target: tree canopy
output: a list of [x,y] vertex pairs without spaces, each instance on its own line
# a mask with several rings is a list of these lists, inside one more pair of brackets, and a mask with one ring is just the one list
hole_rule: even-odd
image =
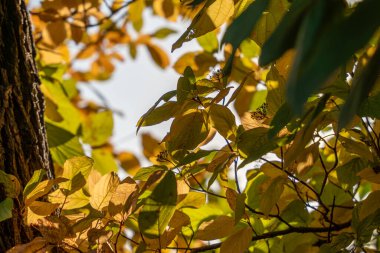
[[[47,177],[45,170],[36,170],[27,185],[20,184],[18,179],[0,170],[0,183],[5,186],[6,198],[0,204],[0,221],[11,219],[14,203],[21,203],[25,224],[37,230],[38,234],[30,243],[15,246],[10,252],[163,252],[211,252],[232,253],[255,252],[377,252],[380,248],[380,100],[380,0],[349,1],[337,0],[96,0],[43,0],[31,12],[38,67],[46,106],[45,119],[49,148],[54,165],[54,178]],[[94,80],[105,81],[110,79],[119,62],[135,58],[139,47],[144,47],[150,54],[152,63],[163,69],[172,68],[178,73],[177,89],[164,93],[136,123],[136,132],[143,128],[170,121],[170,129],[161,141],[146,133],[141,135],[144,155],[152,165],[142,168],[136,155],[128,151],[116,152],[110,140],[114,127],[112,110],[82,98],[77,84]],[[150,34],[141,33],[146,10],[170,23],[184,18],[191,22],[188,28],[179,34],[165,26]],[[173,63],[157,42],[174,34],[178,37],[171,49],[186,48],[187,41],[196,40],[203,50],[186,52]],[[116,174],[119,168],[124,170],[129,176],[121,180]],[[120,48],[128,48],[128,55],[120,54]]]

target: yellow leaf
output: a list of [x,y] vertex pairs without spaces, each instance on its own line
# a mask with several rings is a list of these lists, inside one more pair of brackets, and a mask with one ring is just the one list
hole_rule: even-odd
[[204,121],[204,117],[202,112],[195,110],[189,110],[185,115],[181,115],[175,118],[171,126],[170,131],[169,137],[167,142],[168,144],[168,150],[172,151],[181,150],[191,150],[195,148],[207,137],[209,130],[208,124]]
[[227,236],[232,232],[234,228],[235,222],[234,218],[227,216],[219,216],[213,220],[204,222],[200,225],[196,234],[196,238],[202,240],[206,240],[206,241],[219,239],[223,238]]
[[77,59],[86,59],[92,56],[96,53],[97,49],[97,45],[92,44],[90,45],[89,45],[82,49],[76,56]]
[[184,208],[199,208],[203,206],[206,202],[206,196],[204,193],[196,192],[189,192],[183,200],[177,204],[177,209]]
[[99,211],[101,211],[107,207],[112,196],[116,189],[119,184],[119,179],[116,174],[111,172],[111,173],[104,175],[96,184],[92,192],[90,191],[91,196],[90,199],[90,203],[93,208]]
[[227,238],[222,244],[220,250],[221,253],[244,253],[249,246],[252,239],[253,233],[252,229],[250,227],[246,227],[246,228],[241,229]]
[[54,22],[48,23],[42,34],[43,37],[46,43],[51,46],[56,47],[63,43],[65,39],[69,36],[70,31],[70,27],[69,24],[63,21],[58,21]]
[[121,221],[125,220],[135,207],[137,202],[139,188],[136,183],[132,178],[128,177],[122,181],[117,187],[115,191],[112,195],[108,209],[111,216],[114,216],[115,220]]
[[27,225],[36,224],[38,224],[38,220],[50,215],[52,213],[61,205],[57,203],[54,203],[56,204],[45,202],[35,201],[29,205],[27,208],[26,217],[26,221]]
[[219,27],[227,21],[233,15],[234,11],[234,0],[212,0],[207,2],[201,11],[197,15],[193,20],[191,24],[180,38],[174,43],[172,47],[172,52],[176,49],[181,47],[183,43],[203,35],[214,30]]
[[89,198],[88,196],[84,194],[83,190],[81,189],[67,196],[63,194],[61,190],[57,188],[57,190],[49,194],[48,198],[49,202],[56,204],[60,204],[64,210],[68,210],[73,209],[80,208],[87,205],[89,202]]
[[216,104],[212,104],[209,108],[209,117],[210,115],[211,124],[223,137],[233,141],[235,140],[237,127],[235,122],[235,118],[231,111],[226,107],[221,105]]
[[169,64],[169,58],[165,52],[161,48],[156,45],[151,43],[147,43],[146,45],[149,52],[152,58],[155,62],[160,68],[165,69]]
[[137,172],[141,166],[139,161],[135,155],[129,152],[122,152],[117,155],[117,156],[118,161],[119,159],[120,165],[129,175],[134,176]]

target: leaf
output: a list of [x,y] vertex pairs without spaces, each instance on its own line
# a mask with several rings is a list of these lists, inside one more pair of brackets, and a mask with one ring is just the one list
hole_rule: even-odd
[[288,0],[281,0],[273,1],[275,0],[270,0],[266,11],[262,15],[255,26],[252,33],[251,38],[261,47],[268,38],[272,33],[276,27],[282,17],[287,10],[288,6]]
[[228,216],[222,215],[223,216],[219,216],[212,220],[201,223],[201,224],[198,228],[195,238],[206,241],[214,240],[223,238],[229,235],[233,231],[235,223],[234,219]]
[[295,0],[291,5],[289,10],[284,16],[274,31],[262,47],[262,51],[260,56],[259,61],[260,66],[265,66],[277,59],[285,53],[285,51],[291,48],[295,45],[296,35],[298,31],[301,24],[301,21],[305,14],[308,8],[314,1]]
[[197,110],[189,110],[183,115],[176,117],[173,122],[170,128],[170,132],[168,142],[168,149],[170,152],[178,150],[191,150],[195,148],[208,136],[209,130],[208,124],[204,121],[204,117],[202,112]]
[[96,184],[92,192],[90,191],[91,196],[90,197],[90,203],[93,208],[99,211],[101,211],[107,207],[112,196],[116,189],[119,184],[119,179],[116,174],[115,174],[111,172],[101,177],[101,178]]
[[83,126],[83,141],[93,146],[99,146],[106,143],[112,134],[113,130],[113,114],[111,110],[106,110],[101,112],[96,113],[92,113],[87,117]]
[[54,147],[50,147],[50,152],[52,156],[54,162],[58,163],[62,167],[65,162],[65,161],[74,157],[77,157],[84,156],[84,154],[81,143],[80,144],[79,138],[75,136],[75,137],[70,140],[62,145],[61,145]]
[[235,224],[236,224],[242,219],[245,214],[245,203],[246,197],[247,197],[245,193],[238,193],[230,188],[227,188],[226,193],[226,195],[227,201],[230,207],[235,213]]
[[46,123],[46,129],[48,137],[48,143],[50,148],[53,148],[58,146],[63,145],[75,137],[75,135],[68,131],[67,131],[64,129],[54,125],[47,122]]
[[380,93],[377,93],[376,95],[370,96],[366,99],[364,100],[359,109],[358,115],[362,117],[371,117],[375,118],[380,119],[380,111],[378,110],[380,102]]
[[199,208],[206,204],[206,196],[204,193],[196,192],[189,192],[183,200],[177,204],[176,208],[178,209],[185,208]]
[[136,174],[133,178],[135,180],[147,181],[148,179],[154,172],[159,171],[167,170],[167,168],[168,167],[164,166],[152,165],[154,166],[144,167],[139,169]]
[[[359,3],[352,14],[343,18],[326,28],[323,33],[312,38],[308,35],[308,41],[313,45],[307,55],[302,55],[306,58],[299,59],[298,65],[294,65],[288,81],[288,91],[287,93],[290,104],[294,110],[301,111],[303,105],[311,93],[316,91],[340,65],[344,64],[353,54],[367,43],[378,28],[380,24],[380,17],[377,10],[380,9],[380,2],[376,0],[367,0]],[[313,76],[312,80],[309,76]],[[350,41],[350,43],[345,42]]]
[[200,149],[196,152],[192,152],[188,154],[181,160],[179,162],[177,165],[178,166],[182,166],[188,164],[189,164],[207,156],[208,156],[218,151],[214,150],[204,150]]
[[233,0],[208,0],[203,8],[197,15],[193,20],[191,24],[178,40],[173,44],[172,48],[172,52],[176,49],[181,47],[183,43],[191,40],[195,38],[199,37],[212,31],[219,27],[223,24],[233,15],[234,9],[234,4]]
[[31,203],[40,197],[45,195],[49,193],[49,192],[52,188],[55,182],[53,181],[55,180],[45,180],[43,181],[38,183],[34,189],[30,191],[30,192],[28,195],[24,196],[26,206],[30,205]]
[[5,173],[4,171],[0,170],[0,185],[3,191],[5,191],[5,196],[7,197],[14,198],[18,198],[19,195],[21,191],[21,185],[17,178],[13,175]]
[[48,241],[44,238],[40,237],[36,237],[30,242],[25,244],[17,245],[7,251],[9,253],[30,253],[42,251],[46,251],[47,249]]
[[[155,125],[168,120],[173,117],[177,113],[180,108],[177,102],[169,101],[158,107],[157,107],[148,114],[143,118],[141,118],[137,124],[142,127],[143,126],[150,126]],[[140,121],[141,119],[142,121],[141,123]]]
[[236,50],[245,39],[249,37],[253,29],[257,22],[260,18],[263,12],[266,8],[268,4],[269,0],[257,0],[250,4],[247,8],[239,17],[237,17],[227,29],[222,40],[222,44],[230,43],[233,48],[233,52],[230,57],[229,62],[225,65],[225,70],[228,74],[230,72],[232,60],[234,56]]
[[93,167],[94,161],[90,158],[83,156],[81,157],[75,157],[70,159],[66,161],[63,167],[64,167],[64,174],[68,179],[72,179],[78,172],[81,172],[84,177],[87,178],[90,173],[90,172]]
[[69,26],[69,24],[63,21],[55,21],[55,22],[48,23],[46,27],[43,31],[43,37],[46,42],[50,45],[56,47],[63,43],[68,36]]
[[127,152],[123,151],[125,152],[122,152],[117,155],[117,159],[119,160],[121,168],[130,175],[132,176],[136,176],[135,175],[140,168],[140,163],[138,159],[133,153]]
[[165,175],[153,190],[149,197],[147,198],[141,211],[138,217],[138,223],[140,230],[143,234],[149,238],[155,238],[163,234],[170,220],[174,213],[177,199],[177,188],[175,175],[172,171],[168,171]]
[[41,182],[43,178],[46,174],[46,171],[42,169],[38,170],[36,170],[34,171],[32,176],[30,180],[29,180],[27,184],[24,188],[23,194],[24,198],[28,195],[29,195],[32,190],[37,186],[39,182]]
[[177,32],[178,31],[173,30],[169,28],[161,28],[159,29],[152,34],[151,33],[151,37],[157,38],[160,39],[164,39],[173,34]]
[[160,68],[164,69],[170,64],[168,56],[162,49],[156,45],[151,43],[147,43],[146,45],[149,52],[151,56],[154,61]]
[[13,203],[13,199],[8,197],[6,198],[0,202],[0,222],[1,222],[8,219],[12,218]]
[[112,149],[108,147],[104,147],[100,148],[96,148],[92,149],[92,154],[91,152],[92,157],[94,160],[94,169],[98,171],[103,175],[104,175],[111,172],[117,172],[118,170],[118,166],[115,159]]
[[260,158],[260,157],[273,150],[277,147],[276,143],[268,138],[268,129],[260,127],[256,128],[243,132],[238,138],[237,143],[239,152],[245,159],[239,166],[239,168],[243,167],[247,164]]
[[217,51],[219,46],[217,35],[218,34],[214,31],[212,32],[210,32],[197,38],[197,40],[199,44],[206,52],[213,53]]
[[234,115],[232,113],[227,107],[220,105],[216,104],[212,104],[209,108],[209,115],[212,127],[213,127],[225,138],[233,141],[235,140],[237,128]]
[[26,224],[29,225],[36,225],[38,224],[40,219],[42,219],[47,216],[51,215],[60,205],[61,204],[57,203],[54,204],[46,202],[34,201],[31,205],[27,207],[26,218]]
[[260,208],[266,216],[267,216],[278,201],[281,195],[284,190],[284,185],[286,182],[286,178],[282,177],[275,177],[277,178],[273,179],[271,183],[264,193],[261,198],[260,204]]
[[336,169],[338,180],[343,184],[348,186],[343,188],[349,189],[360,181],[360,177],[356,175],[365,168],[366,168],[367,164],[364,160],[358,157],[357,157],[342,165],[337,167]]
[[252,239],[253,233],[252,229],[250,227],[246,227],[239,230],[228,237],[222,244],[220,250],[221,253],[244,253],[249,246]]
[[166,102],[170,100],[170,99],[176,95],[176,90],[172,90],[174,91],[170,91],[161,96],[155,104],[141,117],[137,124],[136,134],[137,134],[140,128],[142,123],[147,116],[148,115],[158,106],[161,101],[165,101]]
[[[135,181],[131,178],[128,177],[122,181],[117,187],[110,200],[110,203],[108,208],[110,215],[115,217],[119,221],[124,221],[131,213],[136,206],[139,188]],[[119,217],[118,214],[122,214]]]
[[347,101],[343,107],[340,115],[339,120],[338,131],[348,124],[354,116],[358,111],[360,106],[368,95],[375,84],[377,78],[380,71],[380,64],[379,66],[380,58],[380,50],[378,47],[376,51],[370,60],[368,64],[360,74],[360,76],[353,81],[352,88],[350,94],[346,100]]
[[61,205],[63,210],[68,210],[80,208],[85,206],[89,204],[89,198],[88,196],[84,194],[83,189],[81,189],[69,195],[64,195],[60,189],[58,189],[48,195],[48,199],[50,203],[57,204]]
[[361,206],[360,207],[359,216],[360,220],[363,220],[380,209],[380,202],[378,201],[380,197],[380,191],[378,190],[370,193],[367,198],[363,201]]

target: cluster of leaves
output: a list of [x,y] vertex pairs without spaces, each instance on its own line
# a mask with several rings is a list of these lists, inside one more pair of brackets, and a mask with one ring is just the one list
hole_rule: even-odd
[[[380,1],[366,0],[350,6],[345,1],[227,0],[184,1],[167,0],[120,2],[46,0],[33,16],[41,67],[42,86],[47,102],[46,120],[51,153],[56,166],[56,179],[44,179],[42,171],[36,171],[30,183],[24,188],[22,204],[25,208],[25,222],[40,231],[42,236],[29,244],[17,246],[14,250],[20,252],[27,247],[42,249],[59,248],[68,251],[136,252],[173,250],[198,252],[218,249],[222,252],[322,252],[357,251],[374,252],[380,249],[380,242],[377,230],[380,226],[380,175],[379,66],[380,52],[378,48],[380,17],[377,12],[380,8]],[[108,79],[113,69],[110,59],[117,55],[116,45],[127,44],[133,59],[137,45],[145,45],[158,65],[165,68],[168,64],[166,55],[153,44],[152,38],[162,38],[172,32],[165,28],[134,40],[127,33],[127,24],[131,24],[137,32],[141,29],[143,8],[152,8],[155,14],[173,22],[179,17],[191,17],[192,23],[173,45],[173,50],[196,37],[202,51],[184,53],[172,67],[181,75],[176,90],[167,92],[139,119],[138,129],[171,120],[170,130],[160,143],[147,134],[143,135],[144,155],[152,161],[152,166],[141,168],[133,155],[126,152],[115,154],[108,140],[112,133],[112,112],[106,108],[80,100],[74,80]],[[68,52],[67,40],[74,40],[82,48],[72,60],[88,59],[92,61],[91,70],[84,72],[76,70],[65,55],[56,62],[46,52]],[[1,182],[8,182],[7,201],[18,196],[22,189],[10,175],[1,175]],[[130,176],[121,181],[115,174],[118,164],[125,167]],[[91,145],[92,160],[83,156],[82,143]],[[229,24],[221,41],[217,38],[223,24]],[[57,26],[67,32],[57,34]],[[105,15],[101,8],[106,8],[110,13]],[[6,204],[0,207],[9,211]]]

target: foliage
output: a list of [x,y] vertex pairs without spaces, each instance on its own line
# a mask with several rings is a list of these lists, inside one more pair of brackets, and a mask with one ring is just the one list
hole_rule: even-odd
[[[217,249],[221,252],[374,252],[380,248],[378,230],[380,223],[379,187],[380,183],[379,54],[380,1],[366,0],[350,5],[343,1],[231,0],[183,1],[169,0],[103,1],[45,0],[32,13],[42,87],[46,100],[46,121],[50,149],[55,165],[55,179],[46,179],[43,171],[35,171],[33,177],[23,191],[14,176],[2,173],[0,179],[8,198],[0,203],[0,221],[11,217],[12,198],[23,204],[25,222],[39,231],[42,235],[26,245],[15,246],[13,252],[22,252],[26,249],[75,251],[136,252],[176,250],[198,252]],[[176,90],[164,94],[137,123],[137,130],[171,120],[169,133],[160,142],[147,134],[142,134],[143,152],[153,165],[141,168],[138,159],[129,152],[115,153],[109,139],[113,130],[112,110],[81,99],[75,83],[110,79],[116,62],[124,59],[118,52],[119,46],[128,46],[131,59],[136,58],[136,47],[146,47],[154,62],[163,69],[169,66],[168,55],[154,42],[175,32],[164,27],[151,34],[140,34],[144,21],[142,15],[145,8],[170,22],[183,18],[192,19],[191,24],[172,46],[173,50],[196,38],[203,50],[185,53],[172,66],[180,74]],[[115,173],[118,167],[123,167],[130,176],[121,181]],[[84,156],[83,144],[90,145],[92,159]],[[89,68],[76,68],[79,62]],[[136,38],[129,34],[132,28]]]

